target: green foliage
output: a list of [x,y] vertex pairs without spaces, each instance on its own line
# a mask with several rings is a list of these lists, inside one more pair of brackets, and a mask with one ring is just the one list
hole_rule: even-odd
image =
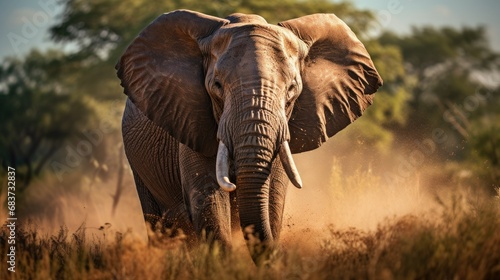
[[500,115],[497,113],[489,117],[483,118],[478,120],[472,124],[474,128],[471,133],[469,140],[470,151],[468,157],[469,162],[473,165],[473,170],[489,184],[492,190],[499,187],[500,183],[500,125],[498,122]]
[[472,27],[464,27],[458,30],[450,27],[437,28],[429,26],[423,27],[414,27],[411,33],[407,35],[399,36],[391,32],[386,32],[380,36],[380,41],[384,44],[395,45],[400,47],[404,56],[406,61],[411,64],[413,71],[422,71],[429,67],[454,60],[460,60],[464,63],[467,63],[469,67],[478,68],[494,68],[498,67],[498,55],[492,51],[489,45],[486,33],[486,29],[483,27],[470,28]]
[[51,51],[44,53],[33,51],[22,61],[14,59],[8,59],[4,61],[0,70],[0,117],[2,124],[0,131],[0,155],[3,167],[9,165],[17,168],[17,174],[24,184],[20,184],[26,186],[34,176],[39,175],[46,163],[67,139],[71,139],[87,121],[92,112],[83,99],[71,94],[69,88],[65,85],[63,76],[65,60],[64,56],[61,52]]
[[[432,135],[433,129],[441,129],[445,131],[446,141],[441,143],[432,157],[444,165],[444,161],[462,162],[464,168],[469,168],[486,181],[488,185],[498,185],[498,175],[492,175],[497,168],[494,164],[495,152],[488,149],[487,139],[496,139],[496,135],[490,124],[495,122],[500,105],[498,90],[498,68],[500,64],[499,54],[490,47],[484,27],[465,27],[458,29],[448,27],[438,28],[428,26],[419,28],[415,27],[410,34],[400,35],[390,32],[384,32],[378,40],[383,46],[394,46],[401,50],[408,79],[414,84],[411,97],[408,101],[407,122],[403,125],[395,128],[397,142],[404,143],[406,139],[412,139],[421,135]],[[467,167],[470,162],[479,167]]]
[[383,46],[397,46],[400,50],[406,65],[407,74],[414,77],[416,81],[412,99],[410,105],[413,110],[409,118],[420,121],[424,119],[417,114],[426,113],[426,118],[432,120],[440,120],[439,116],[429,116],[432,112],[439,113],[433,106],[450,109],[446,103],[453,103],[460,104],[468,96],[474,93],[478,85],[472,78],[472,74],[489,69],[498,69],[500,61],[499,55],[490,48],[488,42],[484,27],[472,28],[465,27],[459,30],[447,27],[442,28],[424,27],[413,29],[411,34],[400,36],[390,32],[383,33],[378,40]]

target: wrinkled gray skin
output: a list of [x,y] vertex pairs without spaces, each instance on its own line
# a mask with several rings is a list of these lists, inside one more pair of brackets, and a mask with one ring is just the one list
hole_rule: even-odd
[[[248,233],[255,234],[264,246],[258,248],[272,247],[279,238],[282,221],[286,189],[290,179],[295,186],[301,187],[300,178],[289,154],[312,150],[359,117],[372,102],[374,94],[382,82],[365,48],[345,24],[332,14],[316,14],[272,25],[259,16],[235,14],[223,19],[185,10],[163,14],[145,28],[126,50],[116,67],[128,98],[123,118],[123,136],[126,154],[131,165],[146,221],[154,225],[160,220],[167,227],[180,228],[193,238],[205,231],[216,240],[226,245],[230,245],[232,228],[243,228],[247,240],[251,239]],[[257,261],[261,253],[248,242],[253,259]]]

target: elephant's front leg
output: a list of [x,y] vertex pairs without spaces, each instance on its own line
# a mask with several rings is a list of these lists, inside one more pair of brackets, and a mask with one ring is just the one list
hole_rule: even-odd
[[184,197],[194,228],[201,238],[204,232],[207,238],[215,240],[219,242],[224,246],[230,247],[231,241],[231,211],[229,194],[221,189],[217,183],[215,172],[215,157],[206,157],[192,150],[184,145],[180,144],[179,151],[179,157],[181,174]]

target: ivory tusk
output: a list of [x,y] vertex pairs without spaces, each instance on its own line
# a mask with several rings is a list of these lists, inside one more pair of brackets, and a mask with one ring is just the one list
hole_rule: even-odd
[[287,175],[294,186],[300,189],[302,188],[302,181],[299,174],[293,159],[292,156],[288,141],[284,141],[281,146],[279,153],[280,158],[283,166]]
[[225,191],[230,192],[236,190],[236,185],[230,182],[229,177],[229,153],[227,148],[224,143],[220,140],[219,144],[217,156],[216,161],[216,175],[217,181],[220,187]]

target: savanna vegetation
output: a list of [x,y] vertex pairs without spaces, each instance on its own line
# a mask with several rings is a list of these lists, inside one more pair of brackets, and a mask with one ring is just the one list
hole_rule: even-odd
[[[433,279],[498,279],[500,273],[500,193],[493,199],[468,193],[457,193],[449,199],[438,199],[432,212],[409,214],[386,219],[371,230],[337,227],[333,224],[320,231],[308,230],[297,231],[286,238],[281,247],[273,252],[265,265],[255,267],[245,247],[237,246],[228,252],[204,242],[194,247],[188,247],[181,236],[172,237],[158,232],[149,232],[156,245],[152,246],[140,240],[130,231],[121,232],[113,230],[111,224],[104,224],[98,228],[89,227],[84,223],[73,233],[63,226],[53,236],[40,232],[35,224],[25,223],[17,233],[17,274],[2,270],[2,279],[225,279]],[[0,250],[7,251],[9,232],[5,226],[0,233]],[[0,261],[7,263],[7,254],[1,254]],[[372,175],[364,174],[362,179],[373,180]],[[335,197],[334,202],[344,201]],[[348,185],[356,182],[348,179]]]
[[[500,184],[500,112],[499,53],[490,47],[485,27],[449,27],[415,26],[409,34],[397,34],[384,28],[373,11],[359,9],[350,2],[321,0],[307,1],[218,0],[214,1],[192,0],[161,1],[131,0],[65,0],[63,12],[50,30],[50,39],[69,47],[65,50],[33,50],[23,57],[7,57],[0,64],[0,158],[3,169],[16,167],[16,205],[18,217],[25,225],[18,229],[18,279],[81,278],[186,278],[266,279],[270,278],[325,279],[335,275],[340,278],[498,278],[500,274],[500,225],[498,191]],[[114,65],[124,49],[142,28],[161,13],[181,8],[190,9],[221,17],[236,12],[260,14],[272,23],[317,12],[335,13],[355,31],[366,46],[385,83],[364,116],[316,151],[295,157],[306,188],[318,190],[329,217],[318,242],[304,245],[298,237],[285,238],[286,245],[267,266],[256,268],[236,250],[225,254],[204,245],[189,249],[178,239],[167,239],[163,249],[152,248],[133,238],[130,232],[115,229],[118,223],[125,225],[132,220],[140,221],[140,212],[133,220],[125,209],[130,206],[139,211],[131,178],[121,145],[120,120],[125,98],[115,74]],[[400,216],[383,221],[383,217],[374,218],[368,228],[352,221],[367,219],[368,210],[354,217],[352,212],[368,205],[378,208],[389,208],[398,201],[418,203],[415,208],[409,208]],[[6,218],[6,171],[0,174],[1,188],[1,220]],[[0,236],[2,275],[4,271],[7,230],[3,228]],[[52,233],[47,233],[27,222],[29,218],[35,223],[48,223]],[[68,222],[82,224],[81,228],[69,230],[63,226]],[[300,237],[300,231],[290,222],[287,226]],[[433,208],[421,201],[432,200]],[[71,217],[72,208],[80,207]],[[391,216],[402,213],[384,212]]]

